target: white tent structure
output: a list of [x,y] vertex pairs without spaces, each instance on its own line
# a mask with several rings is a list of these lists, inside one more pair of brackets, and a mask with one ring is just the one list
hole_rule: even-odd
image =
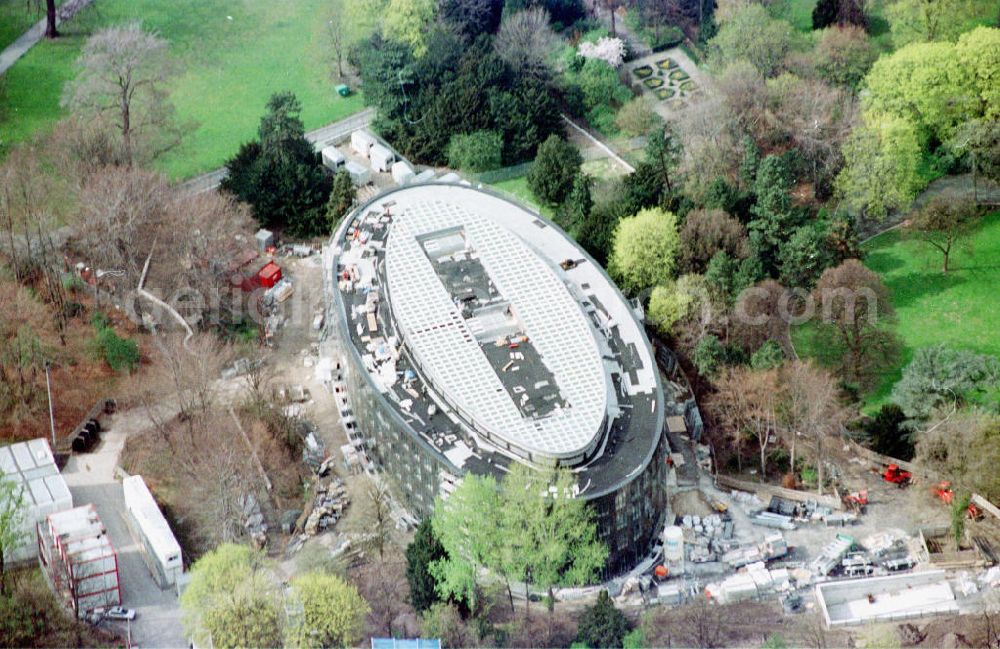
[[42,438],[0,447],[0,472],[2,479],[13,481],[18,488],[22,489],[25,512],[22,523],[24,538],[21,546],[5,553],[5,560],[12,562],[26,561],[36,558],[38,550],[34,532],[36,524],[45,520],[46,516],[73,508],[72,496],[56,464],[48,441]]
[[129,528],[141,546],[143,556],[154,578],[162,588],[176,585],[178,578],[182,571],[182,554],[181,549],[172,531],[141,476],[130,476],[122,482],[128,517]]

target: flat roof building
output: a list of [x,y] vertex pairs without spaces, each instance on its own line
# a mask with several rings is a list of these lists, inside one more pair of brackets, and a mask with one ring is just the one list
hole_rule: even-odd
[[609,573],[627,569],[647,554],[666,504],[666,452],[663,393],[652,351],[636,313],[599,265],[556,226],[523,207],[491,193],[460,184],[435,182],[388,191],[359,207],[343,220],[331,243],[334,289],[326,324],[339,344],[340,386],[334,390],[367,455],[387,472],[418,516],[430,515],[435,497],[447,495],[466,471],[503,477],[511,463],[572,468],[578,478],[577,495],[594,504],[601,535],[610,547]]
[[15,483],[17,489],[22,490],[24,513],[22,525],[24,540],[20,546],[5,553],[5,560],[12,562],[32,560],[37,556],[37,545],[34,539],[35,526],[51,514],[73,508],[72,496],[57,466],[48,441],[42,438],[0,447],[0,476]]
[[120,605],[121,597],[117,556],[108,534],[93,505],[87,505],[53,514],[37,525],[38,556],[40,565],[52,585],[55,592],[78,617],[85,617],[96,609]]

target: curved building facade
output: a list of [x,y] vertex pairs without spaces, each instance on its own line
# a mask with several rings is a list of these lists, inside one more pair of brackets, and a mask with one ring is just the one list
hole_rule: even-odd
[[578,495],[594,507],[600,535],[610,548],[606,575],[629,569],[646,556],[660,529],[667,498],[663,392],[653,354],[638,317],[604,271],[558,227],[525,208],[489,192],[462,184],[431,183],[408,186],[381,194],[347,215],[334,235],[328,258],[329,285],[328,328],[338,350],[338,394],[352,438],[392,481],[417,517],[430,516],[436,497],[447,498],[466,472],[503,477],[513,461],[537,467],[560,466],[575,472]]

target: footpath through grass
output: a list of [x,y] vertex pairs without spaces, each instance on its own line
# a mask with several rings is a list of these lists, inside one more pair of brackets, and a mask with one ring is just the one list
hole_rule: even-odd
[[[948,274],[941,273],[941,255],[927,246],[893,231],[879,236],[865,245],[865,264],[880,275],[890,292],[898,321],[891,326],[903,344],[901,363],[887,370],[878,386],[865,400],[865,410],[872,410],[887,401],[893,385],[899,380],[903,368],[911,359],[916,349],[939,344],[1000,357],[1000,328],[1000,299],[996,293],[1000,283],[1000,211],[985,216],[981,228],[969,239],[970,245],[953,253]],[[793,336],[799,355],[813,357],[825,363],[833,363],[830,351],[817,349],[810,326],[796,327]]]
[[194,124],[179,147],[159,158],[156,166],[175,180],[219,167],[243,142],[255,137],[258,121],[269,95],[280,90],[293,90],[303,105],[302,117],[308,131],[356,112],[365,107],[359,94],[344,99],[335,94],[331,59],[325,29],[327,7],[323,0],[290,0],[223,4],[198,0],[100,0],[62,27],[64,38],[39,43],[8,71],[0,107],[0,147],[15,143],[50,129],[65,114],[59,105],[65,83],[75,75],[74,63],[87,37],[96,29],[137,19],[169,41],[171,54],[179,70],[170,80],[171,97],[179,122]]

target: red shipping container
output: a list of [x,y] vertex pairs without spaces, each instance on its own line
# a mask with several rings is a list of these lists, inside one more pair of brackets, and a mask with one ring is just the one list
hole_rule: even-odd
[[266,288],[270,288],[276,285],[282,278],[281,268],[273,262],[269,262],[258,271],[258,278],[261,285]]

